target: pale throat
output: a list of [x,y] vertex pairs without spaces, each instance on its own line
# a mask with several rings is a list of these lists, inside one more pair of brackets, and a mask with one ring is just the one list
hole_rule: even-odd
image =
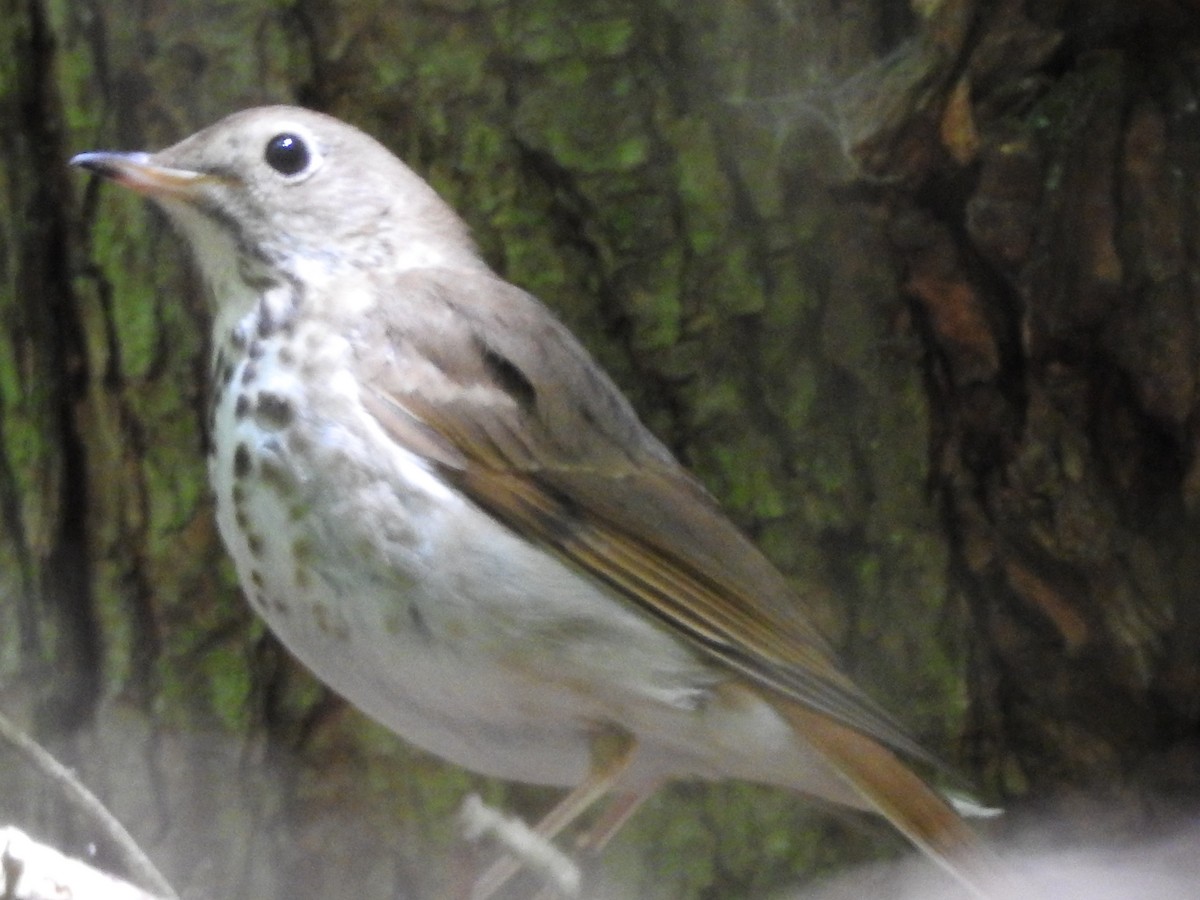
[[267,338],[294,324],[307,297],[326,295],[324,288],[335,281],[330,260],[307,260],[297,255],[280,260],[278,265],[267,262],[237,240],[237,236],[221,223],[187,206],[168,204],[167,209],[186,237],[207,289],[212,312],[213,356],[214,369],[218,368],[223,353],[227,361],[234,360],[257,340]]

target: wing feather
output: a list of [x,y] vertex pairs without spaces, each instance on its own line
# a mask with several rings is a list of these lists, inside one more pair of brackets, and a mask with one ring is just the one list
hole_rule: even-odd
[[839,671],[830,648],[804,616],[801,601],[778,571],[724,516],[713,499],[645,428],[622,395],[563,326],[534,299],[497,278],[464,273],[440,275],[426,271],[394,287],[406,298],[386,324],[388,353],[364,360],[363,381],[372,385],[365,405],[393,439],[424,458],[467,497],[520,533],[601,582],[709,656],[770,691],[827,714],[910,755],[930,759],[893,720]]

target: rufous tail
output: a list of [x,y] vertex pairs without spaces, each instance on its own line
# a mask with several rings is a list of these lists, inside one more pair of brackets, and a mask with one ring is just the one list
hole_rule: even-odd
[[1000,860],[946,800],[930,787],[891,750],[874,739],[823,714],[789,701],[775,703],[800,735],[822,753],[869,803],[911,841],[952,874],[979,898],[992,898],[987,886],[997,886],[1007,880]]

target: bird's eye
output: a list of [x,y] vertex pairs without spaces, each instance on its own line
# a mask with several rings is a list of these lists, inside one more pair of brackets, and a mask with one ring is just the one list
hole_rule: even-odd
[[267,163],[278,172],[286,176],[295,175],[305,170],[310,165],[311,155],[308,147],[303,139],[293,133],[281,133],[270,139],[266,146],[264,156]]

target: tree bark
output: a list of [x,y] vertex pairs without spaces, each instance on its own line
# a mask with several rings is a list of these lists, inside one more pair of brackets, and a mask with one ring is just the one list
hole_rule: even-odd
[[[1196,228],[1197,10],[1193,3],[1091,4],[1083,16],[1075,8],[1002,3],[975,8],[948,42],[949,27],[928,31],[924,53],[948,59],[939,102],[904,120],[902,128],[851,148],[875,176],[902,187],[889,197],[888,229],[902,284],[927,347],[926,386],[936,420],[931,442],[932,476],[954,565],[954,585],[967,602],[975,638],[971,696],[977,758],[1002,792],[1045,804],[1080,802],[1109,811],[1098,819],[1109,829],[1114,808],[1132,830],[1145,827],[1149,807],[1158,816],[1193,809],[1197,797],[1198,624],[1196,500],[1197,324]],[[915,141],[905,150],[904,136],[937,135],[939,141]],[[930,23],[954,14],[954,4],[944,4]]]
[[[151,208],[65,168],[70,154],[87,149],[157,149],[244,105],[296,101],[343,117],[383,140],[464,213],[490,263],[553,307],[616,377],[643,415],[791,579],[855,677],[984,794],[1014,811],[999,831],[1050,805],[1078,832],[1117,820],[1132,830],[1195,803],[1199,778],[1200,616],[1197,539],[1197,212],[1198,7],[1191,1],[845,0],[599,0],[585,4],[484,0],[167,4],[5,0],[0,20],[0,186],[0,703],[74,768],[144,842],[181,894],[191,883],[228,896],[441,896],[471,865],[453,816],[468,791],[535,818],[552,793],[489,784],[409,750],[324,691],[252,619],[217,541],[203,469],[208,317],[184,249]],[[792,796],[745,786],[678,785],[639,814],[599,867],[635,897],[753,897],[902,844],[878,827],[823,816]],[[0,767],[0,810],[71,853],[95,838],[28,772]]]

